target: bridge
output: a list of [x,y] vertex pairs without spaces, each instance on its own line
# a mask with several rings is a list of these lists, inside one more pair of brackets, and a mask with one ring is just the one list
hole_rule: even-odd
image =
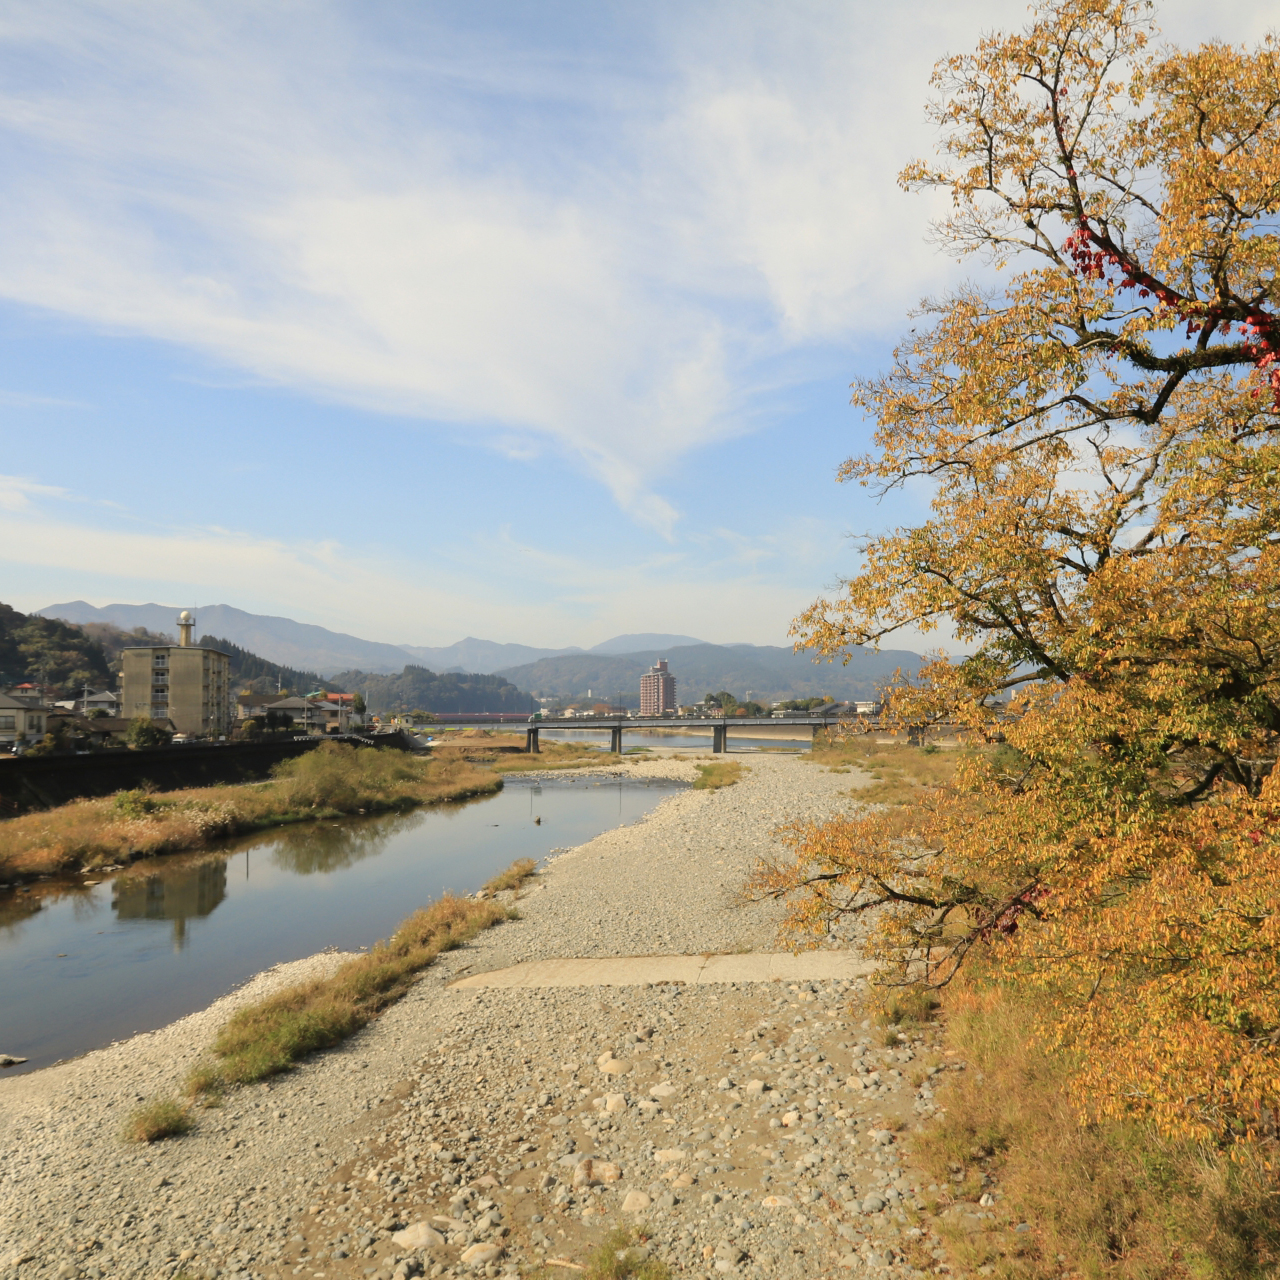
[[475,727],[523,726],[526,732],[526,752],[539,753],[539,732],[545,729],[609,731],[611,752],[621,753],[623,732],[656,729],[676,730],[711,729],[713,754],[728,751],[729,730],[739,731],[765,727],[794,726],[808,727],[814,733],[837,722],[854,714],[851,707],[840,705],[825,714],[819,709],[807,714],[790,713],[784,717],[706,717],[648,716],[639,718],[612,716],[544,717],[536,721],[512,713],[442,714],[436,717],[440,727]]

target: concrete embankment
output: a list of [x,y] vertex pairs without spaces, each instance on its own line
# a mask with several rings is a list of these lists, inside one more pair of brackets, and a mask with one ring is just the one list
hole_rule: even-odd
[[[744,782],[715,792],[688,791],[666,799],[645,819],[556,857],[518,904],[522,916],[443,958],[401,1002],[339,1049],[315,1056],[286,1077],[230,1093],[220,1108],[198,1112],[190,1135],[139,1149],[117,1139],[125,1115],[141,1099],[173,1092],[235,1005],[339,963],[326,954],[274,970],[215,1006],[165,1029],[0,1086],[0,1277],[366,1276],[524,1273],[549,1260],[579,1264],[609,1226],[643,1224],[650,1250],[681,1275],[812,1276],[891,1265],[909,1271],[939,1245],[904,1209],[930,1190],[904,1153],[903,1127],[931,1109],[931,1029],[886,1048],[860,1008],[864,972],[850,938],[810,963],[753,958],[776,949],[777,905],[742,903],[739,889],[757,857],[780,851],[773,829],[781,822],[847,810],[858,775],[834,775],[798,757],[753,757]],[[564,958],[609,963],[612,975],[585,972],[586,986],[511,981]],[[627,763],[626,772],[692,777],[692,765],[678,759]],[[738,956],[742,971],[715,982],[696,978]],[[629,973],[618,957],[667,957],[643,960]]]

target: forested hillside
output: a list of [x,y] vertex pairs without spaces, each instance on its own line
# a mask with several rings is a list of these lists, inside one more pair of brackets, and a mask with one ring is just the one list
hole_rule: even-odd
[[408,664],[399,675],[384,675],[356,670],[340,673],[333,678],[333,684],[348,692],[364,694],[370,712],[377,714],[422,710],[433,712],[531,712],[536,705],[529,695],[501,676],[471,674],[435,673],[424,667]]
[[110,683],[109,659],[103,645],[85,633],[84,629],[57,620],[25,615],[0,602],[0,683],[7,685],[30,682],[54,686],[60,694],[72,692],[85,684],[104,686]]
[[228,654],[231,660],[231,678],[236,688],[255,693],[303,694],[319,689],[336,692],[345,690],[335,683],[324,681],[316,672],[299,670],[269,661],[225,639],[210,635],[203,635],[198,642],[201,647],[216,649]]

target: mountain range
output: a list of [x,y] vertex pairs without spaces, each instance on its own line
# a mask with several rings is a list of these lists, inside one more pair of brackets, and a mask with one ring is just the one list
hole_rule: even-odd
[[697,701],[706,694],[726,690],[743,699],[749,694],[757,700],[830,695],[838,699],[872,699],[879,685],[899,667],[913,671],[919,666],[919,655],[905,650],[853,651],[847,665],[815,663],[811,655],[776,646],[697,644],[620,654],[585,653],[549,657],[497,672],[508,680],[540,697],[580,699],[589,689],[596,698],[612,702],[617,692],[632,693],[639,688],[640,677],[658,658],[665,658],[677,682],[677,697],[681,703]]
[[[216,635],[273,662],[326,675],[352,669],[381,673],[401,672],[407,658],[436,670],[486,674],[549,657],[587,653],[615,653],[702,643],[693,637],[650,633],[614,637],[587,651],[577,646],[555,649],[491,641],[469,637],[444,648],[380,643],[281,617],[253,614],[222,603],[191,608],[197,620],[196,635]],[[81,600],[47,606],[36,614],[73,623],[108,622],[128,630],[140,626],[154,632],[175,634],[177,615],[188,605],[114,604],[98,607]]]
[[[269,661],[327,676],[340,672],[398,674],[410,663],[436,671],[499,675],[526,691],[550,698],[579,699],[590,691],[594,697],[609,700],[619,691],[634,694],[644,671],[660,658],[667,658],[678,681],[681,702],[724,689],[742,697],[748,689],[758,699],[829,695],[839,698],[868,698],[896,668],[915,669],[920,657],[908,650],[854,651],[846,665],[819,663],[786,647],[743,644],[713,645],[689,636],[660,633],[633,633],[614,637],[590,648],[549,649],[468,637],[449,646],[435,648],[377,642],[280,617],[252,614],[223,603],[196,608],[197,635],[218,636]],[[181,606],[114,604],[100,607],[74,600],[39,610],[39,615],[75,623],[108,622],[129,630],[140,626],[154,632],[173,632]]]

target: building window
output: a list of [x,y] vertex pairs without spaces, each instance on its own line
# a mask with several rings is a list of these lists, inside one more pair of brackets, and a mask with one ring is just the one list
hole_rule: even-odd
[[44,733],[44,725],[43,718],[37,716],[28,718],[28,731],[39,733]]
[[0,715],[0,730],[14,730],[16,727],[16,717],[13,715]]

